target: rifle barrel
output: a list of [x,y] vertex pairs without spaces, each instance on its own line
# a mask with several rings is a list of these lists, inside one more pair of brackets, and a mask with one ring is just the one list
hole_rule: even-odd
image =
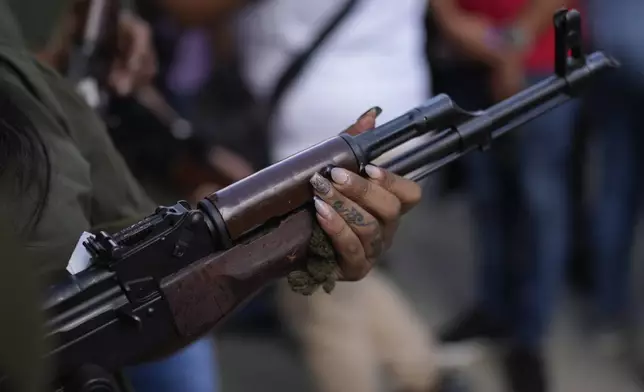
[[569,73],[566,77],[552,76],[497,104],[485,110],[470,114],[470,118],[460,123],[453,123],[446,128],[438,132],[429,140],[409,151],[386,162],[383,167],[397,174],[406,176],[415,181],[420,181],[430,174],[474,149],[486,148],[491,141],[572,99],[585,86],[589,76],[608,68],[617,67],[616,61],[600,52],[596,52],[588,56],[585,64]]

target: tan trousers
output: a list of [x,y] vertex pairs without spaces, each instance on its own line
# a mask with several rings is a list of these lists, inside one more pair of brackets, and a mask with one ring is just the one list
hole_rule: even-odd
[[306,361],[312,372],[320,392],[375,392],[381,389],[380,369],[387,370],[399,390],[412,392],[429,391],[436,379],[436,364],[432,354],[432,341],[429,330],[395,286],[383,274],[373,271],[361,282],[339,283],[330,295],[320,291],[309,297],[293,294],[284,282],[278,291],[280,310],[285,321],[301,341]]

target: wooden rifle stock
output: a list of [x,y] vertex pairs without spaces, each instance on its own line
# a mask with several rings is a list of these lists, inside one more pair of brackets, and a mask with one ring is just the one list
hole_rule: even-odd
[[208,332],[268,284],[282,277],[302,264],[307,258],[309,242],[314,228],[313,213],[306,209],[302,209],[280,221],[275,227],[270,227],[225,251],[205,257],[162,281],[160,286],[175,320],[177,330],[183,337],[190,337]]

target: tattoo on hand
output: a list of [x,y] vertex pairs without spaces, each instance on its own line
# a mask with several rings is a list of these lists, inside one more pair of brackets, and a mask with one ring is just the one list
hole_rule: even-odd
[[382,235],[381,230],[378,230],[375,235],[370,245],[371,245],[371,252],[372,254],[370,258],[374,258],[378,257],[382,254],[384,246],[383,238]]
[[[364,216],[354,207],[347,208],[342,201],[335,201],[332,206],[336,212],[337,212],[344,218],[346,222],[353,225],[362,227],[378,225],[377,220],[367,221],[366,223]],[[373,261],[382,254],[384,247],[384,241],[381,229],[377,227],[373,238],[370,243],[370,251],[368,257],[369,260]]]
[[338,212],[344,219],[348,223],[356,226],[365,227],[374,225],[379,223],[375,220],[371,221],[366,221],[362,213],[361,213],[354,207],[347,208],[342,201],[335,201],[332,206],[336,212]]

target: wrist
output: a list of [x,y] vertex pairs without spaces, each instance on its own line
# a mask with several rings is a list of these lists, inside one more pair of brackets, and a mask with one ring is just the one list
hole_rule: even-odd
[[518,24],[516,24],[500,29],[499,33],[506,47],[513,51],[518,52],[524,52],[532,46],[533,42],[533,36],[530,32],[530,30]]
[[507,53],[505,41],[499,29],[494,27],[491,27],[486,29],[484,36],[484,40],[485,46],[489,55],[488,64],[494,68],[495,68],[503,64],[505,60]]
[[488,64],[495,69],[517,66],[517,62],[521,62],[525,54],[532,46],[532,40],[530,35],[523,28],[512,26],[503,28],[491,27],[486,31],[484,41],[489,53],[496,54],[489,59]]

